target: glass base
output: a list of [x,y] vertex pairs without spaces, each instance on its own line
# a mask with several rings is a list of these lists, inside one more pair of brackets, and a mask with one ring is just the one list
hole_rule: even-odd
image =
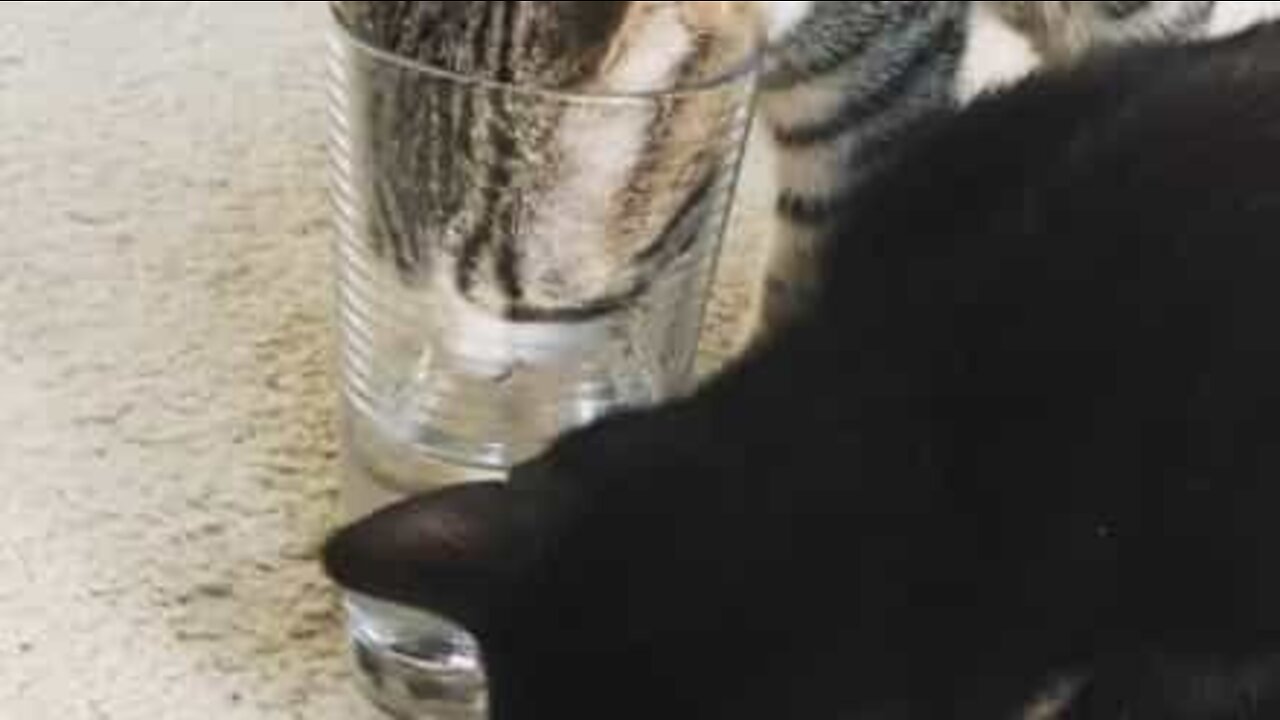
[[399,720],[485,720],[487,716],[486,680],[477,644],[465,631],[437,616],[358,596],[350,596],[347,601],[349,636],[353,660],[361,689],[376,706]]

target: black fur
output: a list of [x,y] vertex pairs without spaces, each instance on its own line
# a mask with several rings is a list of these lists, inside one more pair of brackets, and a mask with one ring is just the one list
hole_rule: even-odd
[[897,166],[850,202],[819,309],[690,399],[610,420],[567,437],[541,459],[517,470],[510,486],[469,486],[398,506],[337,536],[326,553],[330,573],[349,587],[432,608],[462,620],[480,636],[491,675],[493,716],[499,720],[690,719],[1004,720],[1065,678],[1079,685],[1065,717],[1098,720],[1235,720],[1280,718],[1280,27],[1199,48],[1147,49],[1087,64],[929,123]]

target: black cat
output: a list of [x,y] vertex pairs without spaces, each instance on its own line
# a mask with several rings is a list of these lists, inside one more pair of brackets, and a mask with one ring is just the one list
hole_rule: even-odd
[[764,719],[847,720],[1058,718],[1197,720],[1280,718],[1280,26],[1203,46],[1145,49],[1100,59],[929,121],[882,179],[850,199],[819,305],[769,344],[687,400],[621,416],[569,435],[538,460],[517,469],[510,484],[462,487],[400,505],[339,534],[327,548],[327,569],[343,586],[443,612],[470,627],[482,641],[496,720]]

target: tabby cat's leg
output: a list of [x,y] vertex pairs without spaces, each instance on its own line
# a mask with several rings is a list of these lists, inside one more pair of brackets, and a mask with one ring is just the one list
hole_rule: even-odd
[[809,303],[817,288],[827,232],[844,199],[878,170],[897,148],[898,141],[922,118],[953,101],[956,77],[967,34],[968,2],[818,2],[808,17],[775,48],[765,80],[761,108],[775,144],[779,193],[777,204],[777,232],[761,310],[762,332],[768,333],[785,324]]
[[[769,255],[759,313],[759,333],[766,335],[788,324],[806,307],[812,303],[819,284],[819,258],[823,241],[823,227],[805,227],[789,221],[783,217]],[[783,203],[788,199],[783,195]]]

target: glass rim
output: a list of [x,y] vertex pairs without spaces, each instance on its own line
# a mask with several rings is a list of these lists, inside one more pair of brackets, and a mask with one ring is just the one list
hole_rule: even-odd
[[358,36],[330,9],[329,14],[333,32],[338,35],[343,43],[374,59],[431,77],[473,87],[525,95],[540,96],[565,102],[602,102],[641,103],[709,94],[724,90],[744,81],[749,85],[754,83],[754,79],[763,62],[767,50],[763,33],[757,33],[755,48],[723,72],[699,82],[662,89],[631,91],[593,91],[569,90],[532,84],[520,84],[456,72],[378,47]]

